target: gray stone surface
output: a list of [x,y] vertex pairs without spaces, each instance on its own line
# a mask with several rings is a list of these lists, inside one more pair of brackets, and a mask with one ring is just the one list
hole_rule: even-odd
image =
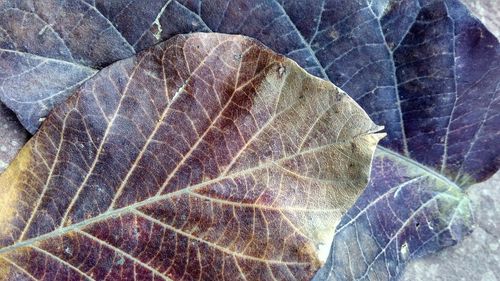
[[6,106],[0,103],[0,174],[7,166],[27,140],[29,136],[27,132],[18,121],[16,117],[13,112],[9,110]]
[[465,4],[471,11],[475,16],[479,18],[488,29],[498,38],[500,38],[500,0],[462,0]]

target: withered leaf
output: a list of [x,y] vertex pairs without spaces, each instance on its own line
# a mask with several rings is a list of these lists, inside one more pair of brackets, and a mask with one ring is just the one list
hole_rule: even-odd
[[29,278],[43,280],[309,280],[328,256],[336,225],[367,183],[371,158],[377,142],[384,135],[376,132],[380,130],[354,101],[334,85],[308,74],[295,63],[247,37],[209,33],[197,33],[175,37],[129,59],[117,62],[86,81],[76,93],[52,112],[34,137],[30,140],[0,179],[0,277],[9,280]]

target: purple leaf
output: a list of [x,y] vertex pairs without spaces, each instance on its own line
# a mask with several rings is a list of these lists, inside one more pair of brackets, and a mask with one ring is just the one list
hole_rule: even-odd
[[471,231],[473,219],[470,207],[470,201],[461,188],[441,175],[410,160],[405,160],[398,155],[383,149],[379,149],[374,160],[370,182],[366,190],[356,203],[344,216],[337,229],[330,257],[326,265],[319,271],[314,280],[393,280],[400,276],[405,264],[410,260],[455,244]]

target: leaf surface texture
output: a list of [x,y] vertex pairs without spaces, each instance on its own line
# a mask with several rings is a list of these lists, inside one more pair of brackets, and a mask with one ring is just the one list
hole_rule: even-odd
[[336,226],[342,214],[350,207],[367,183],[372,155],[382,134],[374,132],[381,130],[351,98],[332,84],[308,74],[295,63],[247,37],[206,33],[176,37],[104,69],[84,83],[78,92],[54,110],[0,179],[0,190],[5,194],[0,201],[0,247],[1,275],[4,279],[29,278],[40,280],[110,279],[138,280],[309,280],[327,257]]

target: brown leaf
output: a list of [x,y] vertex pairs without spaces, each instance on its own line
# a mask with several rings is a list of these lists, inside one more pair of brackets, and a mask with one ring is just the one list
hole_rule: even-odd
[[84,83],[78,92],[54,110],[5,173],[0,176],[0,210],[0,275],[5,279],[31,278],[42,280],[108,279],[117,280],[308,280],[324,261],[329,251],[335,228],[343,212],[348,209],[367,183],[371,158],[377,142],[384,134],[373,134],[380,129],[352,99],[332,84],[309,75],[295,63],[247,37],[197,33],[171,39],[131,58],[115,63]]
[[0,102],[0,173],[3,172],[27,140],[28,138],[28,134],[26,131],[18,121],[14,113],[11,111],[4,105]]

